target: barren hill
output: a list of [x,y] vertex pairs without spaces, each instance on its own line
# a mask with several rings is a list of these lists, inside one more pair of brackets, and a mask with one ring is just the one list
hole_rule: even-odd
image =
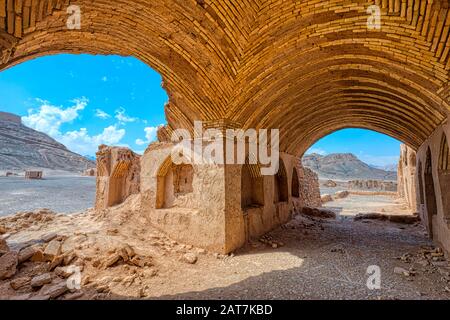
[[387,171],[375,168],[363,162],[354,155],[352,154],[331,154],[326,156],[322,156],[318,154],[312,154],[303,156],[303,162],[304,166],[309,168],[318,174],[320,178],[325,179],[350,180],[353,179],[361,179],[365,180],[369,179],[374,180],[397,180],[397,173],[393,171]]
[[0,112],[0,170],[12,170],[43,169],[60,170],[74,172],[79,172],[89,168],[95,167],[96,163],[69,150],[64,146],[45,134],[34,130],[23,125],[20,117],[8,113]]

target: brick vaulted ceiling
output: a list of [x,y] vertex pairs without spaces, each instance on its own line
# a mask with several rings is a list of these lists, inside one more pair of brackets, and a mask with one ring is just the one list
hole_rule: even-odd
[[[368,128],[393,136],[416,148],[444,121],[450,109],[450,36],[450,13],[448,0],[296,0],[0,0],[0,70],[35,57],[63,52],[72,53],[117,54],[138,57],[161,74],[170,99],[165,111],[171,128],[191,126],[194,120],[219,121],[244,127],[281,129],[281,150],[301,155],[310,144],[323,136],[341,128],[352,127]],[[367,30],[367,8],[374,3],[382,8],[382,30]],[[73,4],[81,6],[81,30],[68,30],[66,7]]]

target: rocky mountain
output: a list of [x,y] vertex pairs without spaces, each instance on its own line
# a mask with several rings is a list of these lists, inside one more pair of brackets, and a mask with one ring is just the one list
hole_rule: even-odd
[[23,125],[20,117],[8,113],[0,112],[0,170],[48,169],[75,172],[80,172],[87,169],[95,167],[95,162],[70,151],[64,146],[45,134],[34,130]]
[[311,154],[303,156],[303,165],[309,168],[317,173],[321,179],[352,180],[356,179],[369,180],[386,180],[397,181],[397,173],[393,171],[387,171],[375,168],[363,162],[354,155],[352,154],[332,154],[324,156],[317,154]]

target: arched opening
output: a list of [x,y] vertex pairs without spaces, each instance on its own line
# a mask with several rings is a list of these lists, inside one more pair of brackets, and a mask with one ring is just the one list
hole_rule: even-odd
[[424,170],[425,194],[426,207],[427,213],[429,232],[431,237],[433,237],[433,216],[437,215],[437,206],[436,199],[434,182],[433,175],[432,156],[430,147],[428,148],[426,156],[426,162]]
[[[320,191],[319,201],[325,209],[329,209],[342,216],[353,217],[359,214],[370,213],[376,213],[382,215],[390,215],[397,214],[412,216],[416,209],[416,189],[415,163],[416,151],[395,138],[379,132],[362,128],[349,128],[338,130],[321,138],[313,144],[302,158],[303,166],[313,171],[318,175]],[[311,193],[311,186],[301,186]]]
[[291,193],[292,197],[297,198],[301,197],[300,196],[300,186],[299,179],[297,171],[297,168],[294,167],[293,170],[291,186]]
[[[30,169],[41,171],[46,184],[23,197],[13,188],[1,193],[12,201],[11,212],[36,209],[44,207],[60,212],[79,212],[92,207],[105,208],[123,203],[128,196],[139,192],[139,157],[153,139],[156,126],[165,123],[164,104],[169,99],[161,84],[161,76],[138,58],[112,55],[70,54],[62,50],[53,50],[17,61],[0,71],[0,96],[2,100],[0,107],[0,131],[8,136],[8,142],[0,142],[0,177],[4,170],[20,176]],[[121,147],[132,149],[135,153],[130,162],[121,158]],[[101,155],[103,163],[96,163],[100,145],[115,146]],[[140,108],[151,100],[153,108]],[[54,196],[53,189],[58,189],[58,197]],[[0,215],[4,213],[1,207]]]
[[179,206],[182,198],[194,191],[193,187],[194,169],[191,164],[174,164],[172,160],[169,156],[161,166],[158,172],[157,179],[156,206],[157,209],[168,208]]
[[260,168],[256,165],[246,164],[242,166],[241,175],[241,208],[244,210],[256,207],[260,207],[264,205],[264,182],[263,178],[260,173]]
[[282,159],[280,159],[279,162],[279,169],[277,173],[274,177],[274,203],[278,203],[287,202],[289,197],[288,192],[288,187],[287,172],[284,163]]
[[419,161],[418,171],[419,195],[419,200],[421,205],[423,205],[425,204],[424,199],[424,185],[423,178],[422,173],[423,175],[423,168],[422,163],[423,162]]
[[438,169],[440,187],[444,216],[445,219],[448,220],[450,219],[450,155],[448,141],[445,132],[442,136],[441,141],[439,159],[439,171]]

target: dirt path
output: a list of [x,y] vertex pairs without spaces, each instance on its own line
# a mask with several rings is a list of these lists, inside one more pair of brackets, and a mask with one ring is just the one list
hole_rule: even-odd
[[[23,217],[15,221],[0,220],[12,232],[7,242],[13,248],[19,248],[32,239],[39,250],[44,250],[48,246],[37,240],[50,232],[56,232],[66,251],[64,258],[71,255],[75,257],[70,263],[82,267],[82,288],[76,292],[81,299],[325,299],[450,299],[450,293],[446,292],[450,286],[450,268],[440,252],[433,248],[422,227],[417,225],[410,226],[378,221],[364,221],[356,222],[347,217],[325,220],[300,215],[290,222],[267,235],[262,242],[257,240],[230,256],[219,255],[173,241],[145,224],[145,219],[137,212],[129,212],[126,205],[101,214],[91,212],[72,216],[60,215],[49,218],[45,215],[33,223],[25,222]],[[12,278],[0,281],[0,298],[47,298],[39,287],[33,289],[27,284],[16,290],[12,289],[11,282],[20,279],[30,279],[49,270],[50,262],[42,261],[33,262],[29,261],[19,265],[17,272]],[[379,266],[381,273],[381,290],[369,290],[366,285],[369,276],[366,272],[369,266]],[[74,298],[68,291],[56,298],[61,299]],[[54,272],[50,271],[53,283],[62,281]],[[123,250],[132,247],[132,253],[123,258]],[[20,225],[19,230],[10,228],[14,225]],[[140,265],[139,261],[150,261]]]

